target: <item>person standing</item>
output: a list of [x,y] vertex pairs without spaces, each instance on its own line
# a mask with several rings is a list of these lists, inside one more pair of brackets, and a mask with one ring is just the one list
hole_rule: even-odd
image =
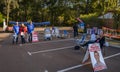
[[21,39],[21,43],[24,44],[26,42],[25,39],[25,35],[27,31],[26,28],[26,26],[22,23],[19,30],[20,32]]
[[28,41],[31,42],[32,42],[32,34],[34,30],[34,26],[31,20],[30,24],[27,25],[28,35]]
[[90,41],[95,41],[96,39],[96,35],[94,31],[93,30],[90,37]]
[[[94,43],[99,43],[100,45],[100,47],[103,51],[103,47],[105,43],[105,37],[103,33],[104,32],[100,32],[100,34],[98,38],[97,39],[95,37],[91,40],[90,40],[84,44],[80,46],[83,46],[81,47],[87,46],[87,48],[89,44]],[[95,41],[93,39],[96,39]]]
[[55,36],[55,28],[53,24],[52,29],[52,36]]
[[16,23],[13,27],[14,35],[14,37],[13,44],[15,41],[16,45],[18,43],[18,39],[19,31],[20,28],[17,21]]
[[76,24],[73,25],[74,37],[78,36],[78,25]]
[[102,50],[105,43],[105,37],[103,32],[101,30],[99,37],[100,38],[97,38],[95,42],[96,42],[100,43],[100,47]]

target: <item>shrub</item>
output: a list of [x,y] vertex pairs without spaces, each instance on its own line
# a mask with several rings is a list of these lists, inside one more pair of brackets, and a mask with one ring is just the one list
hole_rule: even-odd
[[3,25],[3,16],[0,12],[0,27],[4,26]]
[[96,27],[94,26],[101,27],[103,23],[102,21],[98,19],[98,14],[96,13],[89,13],[91,14],[84,15],[80,15],[80,18],[84,21],[86,25],[89,24],[91,28],[92,27]]

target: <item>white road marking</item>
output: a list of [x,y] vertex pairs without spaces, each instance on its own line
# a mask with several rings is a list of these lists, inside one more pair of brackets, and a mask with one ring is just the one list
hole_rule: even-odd
[[[78,65],[70,67],[65,69],[59,70],[56,72],[64,72],[77,68],[82,67],[91,63],[90,61],[89,63],[83,64]],[[106,59],[107,59],[120,55],[120,53],[119,53],[105,57],[103,58]]]
[[33,55],[29,52],[26,52],[30,55]]
[[30,55],[39,53],[48,52],[60,50],[72,48],[75,46],[66,46],[68,47],[64,47],[52,49],[45,50],[33,52],[26,52]]
[[57,42],[65,41],[74,40],[74,38],[69,38],[71,39],[65,39],[52,41],[46,41],[33,43],[24,44],[21,46],[25,45],[29,45],[38,44],[46,43]]
[[45,70],[45,72],[48,72],[48,70]]
[[106,59],[107,59],[120,55],[120,53],[117,53],[106,57],[103,58]]

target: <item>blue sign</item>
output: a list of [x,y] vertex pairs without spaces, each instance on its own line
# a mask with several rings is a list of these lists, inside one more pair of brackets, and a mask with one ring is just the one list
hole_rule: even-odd
[[[49,20],[48,22],[31,22],[35,25],[50,25],[50,24]],[[18,22],[18,24],[20,24],[24,23],[26,25],[30,23],[28,22]],[[9,24],[16,24],[16,22],[14,21],[10,21]]]
[[84,29],[85,24],[83,23],[85,22],[81,22],[80,24],[80,28],[83,29]]

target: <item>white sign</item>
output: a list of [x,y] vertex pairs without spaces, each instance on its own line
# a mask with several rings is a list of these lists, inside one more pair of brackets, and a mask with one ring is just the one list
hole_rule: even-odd
[[89,44],[89,48],[90,56],[92,63],[92,64],[94,71],[99,71],[105,69],[107,69],[107,67],[104,61],[101,51],[99,43],[92,43],[94,44]]
[[92,29],[87,28],[89,29],[87,29],[87,34],[91,34]]
[[3,31],[5,31],[7,27],[5,20],[4,18],[3,20]]

